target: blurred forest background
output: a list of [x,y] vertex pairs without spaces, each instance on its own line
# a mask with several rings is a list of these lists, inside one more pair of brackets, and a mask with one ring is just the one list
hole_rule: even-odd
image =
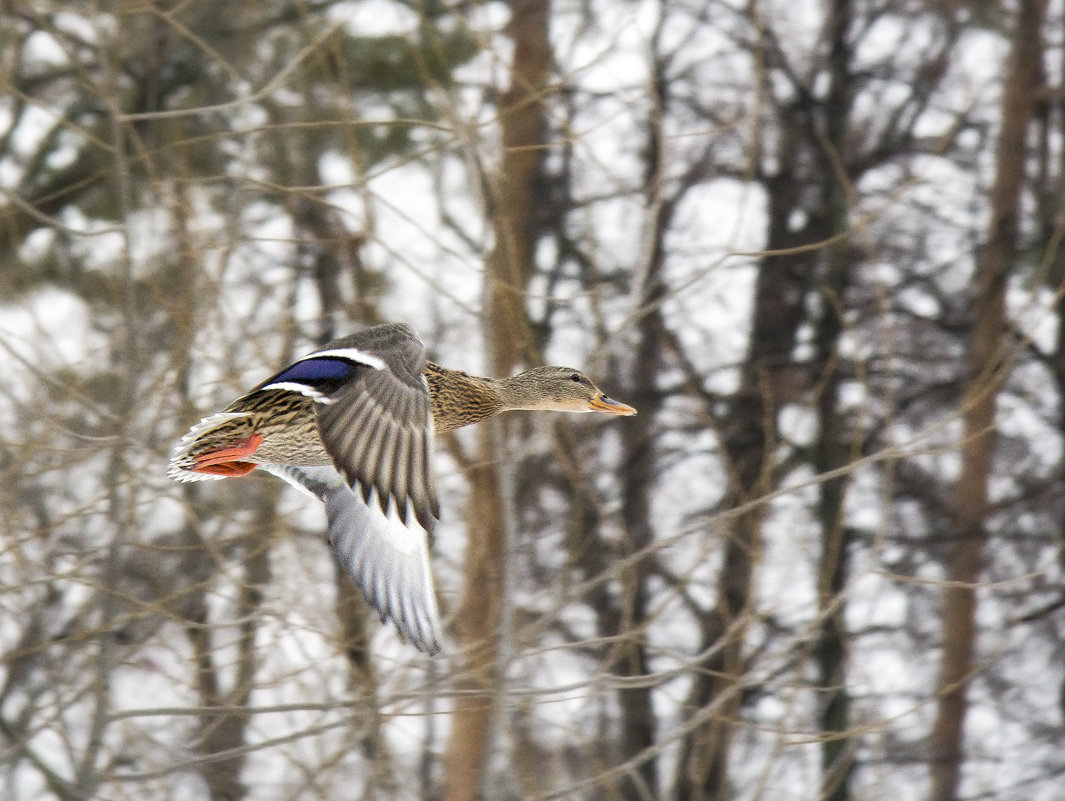
[[[1065,16],[1061,0],[752,0],[533,0],[448,6],[433,0],[65,2],[0,3],[0,797],[7,799],[265,799],[785,799],[1061,799],[1065,782],[1065,303]],[[443,655],[428,659],[380,625],[332,561],[321,508],[267,475],[181,486],[165,478],[169,450],[190,425],[320,342],[387,319],[412,323],[441,364],[493,376],[545,361],[583,368],[609,394],[640,409],[635,419],[516,413],[439,440],[437,466],[444,513],[432,555],[448,636]]]

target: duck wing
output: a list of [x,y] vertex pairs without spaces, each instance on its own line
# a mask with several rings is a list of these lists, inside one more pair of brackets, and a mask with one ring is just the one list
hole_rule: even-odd
[[401,522],[394,507],[386,513],[375,499],[365,502],[333,467],[297,467],[289,465],[264,464],[260,466],[324,502],[328,520],[329,539],[338,559],[383,622],[390,618],[401,635],[420,650],[432,655],[440,650],[442,631],[428,556],[428,533],[414,521]]
[[407,325],[395,324],[372,328],[329,343],[263,383],[258,389],[283,389],[300,392],[313,397],[320,437],[335,466],[351,488],[359,491],[368,505],[374,497],[383,514],[388,517],[393,509],[401,522],[408,523],[412,514],[422,529],[431,534],[439,511],[432,471],[433,424],[428,386],[424,377],[425,357],[423,342]]

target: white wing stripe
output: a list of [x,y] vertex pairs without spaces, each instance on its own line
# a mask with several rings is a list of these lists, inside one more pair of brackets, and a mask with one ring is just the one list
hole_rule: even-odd
[[315,352],[299,359],[294,363],[320,358],[335,357],[357,362],[379,370],[386,368],[385,362],[376,356],[354,348],[334,348]]
[[295,392],[317,400],[323,400],[322,393],[310,386],[306,384],[290,381],[281,381],[262,386],[261,391],[270,390],[281,390]]

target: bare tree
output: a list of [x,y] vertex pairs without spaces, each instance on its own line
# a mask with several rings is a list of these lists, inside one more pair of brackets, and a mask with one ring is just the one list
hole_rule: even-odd
[[[502,153],[498,171],[487,177],[489,213],[493,221],[494,245],[486,260],[485,297],[491,368],[495,374],[506,375],[530,352],[524,303],[525,294],[534,271],[533,252],[539,233],[534,210],[543,203],[541,173],[543,157],[548,80],[552,66],[552,51],[548,35],[551,4],[546,0],[523,0],[515,4],[506,31],[513,45],[509,90],[498,99]],[[456,613],[456,631],[465,651],[464,680],[459,684],[466,694],[456,700],[450,744],[446,761],[445,801],[470,801],[483,795],[492,720],[498,712],[497,684],[501,670],[499,640],[503,617],[503,598],[507,552],[506,527],[498,456],[503,452],[502,425],[488,425],[479,431],[475,461],[466,469],[471,491],[467,509],[468,531],[464,592]]]
[[[0,8],[0,797],[23,799],[397,798],[792,799],[978,795],[1051,801],[1061,794],[1060,693],[1063,633],[1061,229],[1061,17],[1050,5],[730,3],[444,5],[275,0],[227,6],[205,0],[124,7],[29,0]],[[186,428],[319,342],[386,319],[412,323],[439,363],[493,375],[541,362],[574,364],[640,413],[614,422],[517,414],[442,438],[436,451],[443,509],[431,556],[447,632],[444,653],[428,659],[378,623],[329,553],[321,507],[258,475],[182,487],[164,476],[169,451]],[[993,55],[1014,51],[1006,72]]]
[[936,801],[957,799],[963,759],[962,746],[967,707],[967,688],[972,676],[976,634],[976,591],[982,570],[987,533],[985,528],[991,505],[989,494],[997,401],[1009,364],[1004,342],[1006,288],[1018,243],[1021,195],[1025,175],[1026,137],[1035,112],[1038,95],[1044,85],[1042,34],[1047,3],[1037,0],[1020,5],[1014,25],[1009,66],[1004,85],[988,235],[982,258],[976,264],[972,315],[973,325],[968,349],[966,394],[962,410],[964,424],[961,471],[956,488],[954,533],[948,546],[947,574],[950,584],[944,591],[942,618],[943,640],[938,680],[939,696],[936,719],[930,737],[931,763],[930,798]]

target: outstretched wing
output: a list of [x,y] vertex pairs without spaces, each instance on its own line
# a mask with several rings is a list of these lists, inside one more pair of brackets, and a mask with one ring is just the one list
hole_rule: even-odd
[[389,515],[393,508],[401,521],[408,522],[411,511],[423,529],[431,533],[439,512],[432,472],[432,447],[433,427],[428,386],[423,375],[425,362],[424,347],[417,335],[406,325],[384,325],[334,341],[293,364],[257,388],[293,390],[314,398],[320,437],[333,462],[351,487],[359,490],[368,504],[374,494],[383,514]]
[[262,467],[323,501],[327,512],[329,538],[337,557],[368,602],[384,620],[391,619],[401,636],[431,656],[439,651],[442,631],[428,557],[428,533],[415,521],[402,522],[393,510],[386,514],[373,497],[368,503],[351,489],[337,471],[330,467],[297,467],[264,463]]

